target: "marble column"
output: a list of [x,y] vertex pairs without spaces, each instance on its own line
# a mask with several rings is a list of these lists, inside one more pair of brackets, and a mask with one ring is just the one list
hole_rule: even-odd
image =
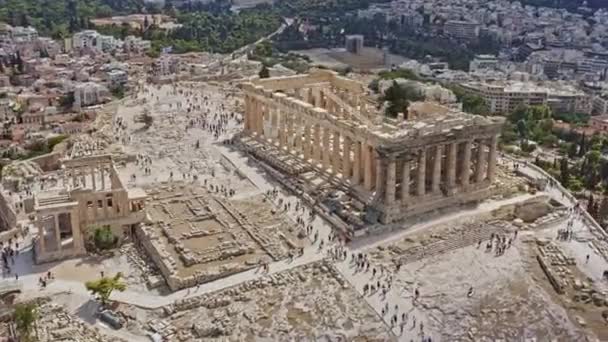
[[313,136],[314,134],[313,151],[313,158],[315,166],[320,160],[321,154],[321,140],[320,142],[321,135],[321,131],[320,133],[321,128],[319,124],[315,124],[313,128],[314,131]]
[[92,185],[92,189],[95,190],[96,190],[96,168],[92,167],[90,169],[90,173]]
[[393,159],[389,159],[387,165],[386,179],[385,198],[385,205],[391,205],[395,202],[396,182],[396,161]]
[[287,148],[287,137],[286,133],[287,125],[285,113],[281,112],[277,107],[274,107],[273,110],[274,114],[276,117],[278,121],[278,139],[280,149]]
[[482,182],[485,178],[485,143],[485,139],[479,139],[478,141],[477,158],[477,164],[475,178],[476,183],[478,183]]
[[342,159],[341,160],[340,145],[340,132],[338,131],[334,131],[333,134],[333,143],[332,150],[333,154],[332,159],[332,172],[337,175],[340,171],[340,167]]
[[72,179],[72,184],[73,188],[79,187],[78,186],[79,184],[78,173],[76,169],[72,169],[71,177]]
[[250,104],[251,111],[250,116],[250,120],[251,120],[250,124],[252,133],[258,135],[259,135],[260,131],[259,130],[259,118],[261,114],[259,113],[260,109],[258,102],[255,98],[252,98]]
[[251,125],[252,134],[253,132],[256,136],[259,135],[259,125],[258,121],[259,119],[259,115],[258,110],[259,110],[257,101],[255,98],[251,98],[250,106],[251,112],[250,117],[251,121],[250,125]]
[[460,173],[461,181],[461,185],[466,188],[469,184],[470,180],[470,163],[472,143],[471,141],[464,142],[463,158]]
[[497,160],[497,146],[498,138],[497,136],[493,136],[490,140],[490,147],[488,159],[488,163],[487,176],[490,182],[493,182],[495,178],[495,172]]
[[36,224],[38,228],[38,242],[40,251],[44,252],[46,251],[45,238],[45,230],[43,220],[42,221],[43,217],[44,216],[40,215],[36,217],[37,221]]
[[103,166],[99,168],[100,172],[101,188],[101,190],[103,190],[105,189],[105,171]]
[[74,211],[73,211],[68,214],[70,218],[71,229],[73,242],[74,246],[74,249],[81,252],[84,252],[84,248],[83,239],[80,230],[78,229],[79,225],[79,218],[78,214],[74,215]]
[[441,167],[443,152],[443,146],[439,145],[435,147],[435,154],[433,160],[433,167],[432,190],[433,193],[437,193],[440,191],[441,175]]
[[416,192],[417,196],[424,196],[426,191],[425,189],[426,185],[426,166],[427,162],[426,157],[426,150],[421,148],[418,159],[417,180],[417,190]]
[[244,98],[244,111],[243,115],[244,131],[247,132],[248,132],[248,125],[249,121],[248,118],[249,102],[248,95],[245,95]]
[[[294,151],[294,145],[296,138],[295,134],[294,133],[294,120],[293,116],[289,115],[285,115],[285,118],[287,122],[287,133],[286,137],[287,147],[287,152],[290,153],[293,149]],[[282,113],[286,114],[288,113],[284,112]]]
[[270,114],[269,107],[264,103],[260,102],[259,104],[258,121],[260,136],[264,138],[268,138],[270,137],[265,137],[264,125],[264,121],[270,119]]
[[59,224],[58,214],[54,214],[55,231],[56,237],[56,241],[58,250],[61,251],[62,249],[61,238]]
[[311,135],[310,129],[310,125],[306,123],[303,127],[303,151],[304,160],[308,161],[310,159],[311,155],[311,149],[313,145],[310,140],[314,138]]
[[244,128],[247,133],[250,133],[251,129],[250,124],[251,126],[250,113],[251,115],[251,110],[250,97],[246,94],[244,103],[245,107],[244,116]]
[[353,163],[351,183],[353,185],[357,185],[360,183],[361,179],[361,163],[362,155],[361,157],[362,151],[361,144],[359,141],[355,140],[353,143],[352,147],[353,151]]
[[370,146],[364,141],[362,144],[362,154],[364,166],[364,178],[363,176],[364,188],[370,192],[372,189],[372,154],[370,150]]
[[381,156],[377,156],[375,159],[375,167],[376,171],[375,184],[375,191],[377,196],[381,195],[381,193],[385,190],[384,187],[386,181],[385,178],[386,174],[385,176],[383,161],[380,157]]
[[302,153],[302,138],[303,140],[302,133],[302,120],[301,116],[294,116],[295,133],[295,146],[296,154],[299,155]]
[[411,164],[409,160],[404,160],[403,163],[402,170],[401,191],[401,200],[405,202],[408,198],[410,193],[410,180]]
[[351,141],[350,137],[345,135],[343,141],[343,148],[342,171],[342,176],[345,180],[350,178],[351,176]]
[[245,127],[245,131],[249,134],[251,134],[251,117],[252,111],[251,98],[248,96],[246,96],[245,101],[245,107],[244,118],[243,116]]
[[329,144],[329,139],[330,131],[327,127],[323,127],[322,149],[322,161],[323,169],[327,171],[330,167],[330,156],[331,152]]
[[454,191],[456,176],[456,167],[457,149],[458,145],[456,143],[452,143],[447,146],[446,171],[446,188],[449,195]]
[[317,107],[321,107],[321,93],[319,88],[317,87],[318,88],[313,88],[312,92],[313,96],[313,106]]
[[87,184],[86,180],[87,168],[80,168],[79,170],[81,186],[84,188],[86,188]]

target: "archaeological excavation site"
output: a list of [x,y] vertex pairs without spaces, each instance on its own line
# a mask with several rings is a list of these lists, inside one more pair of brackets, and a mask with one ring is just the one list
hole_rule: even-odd
[[90,131],[70,137],[60,151],[4,165],[0,203],[1,242],[12,252],[3,255],[9,266],[2,283],[0,341],[17,331],[10,312],[34,306],[38,317],[31,334],[39,341],[407,341],[608,341],[608,238],[602,228],[552,176],[530,162],[504,153],[500,147],[505,117],[468,114],[457,106],[430,101],[415,101],[395,117],[385,116],[383,100],[362,82],[364,76],[314,68],[305,73],[281,72],[260,79],[257,66],[234,61],[222,63],[222,72],[200,80],[140,81],[125,98],[101,105]]

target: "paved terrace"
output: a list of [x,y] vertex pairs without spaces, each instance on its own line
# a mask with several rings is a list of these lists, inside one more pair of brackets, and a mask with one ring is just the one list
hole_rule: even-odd
[[[250,270],[193,288],[181,290],[166,296],[160,296],[128,290],[111,294],[113,300],[130,304],[140,307],[154,309],[171,303],[177,300],[195,296],[229,287],[250,280],[261,278],[267,274],[257,270]],[[412,225],[401,231],[362,238],[346,248],[349,254],[353,252],[362,252],[380,245],[401,239],[409,234],[437,224],[449,222],[456,219],[491,211],[504,205],[522,201],[532,196],[526,194],[509,199],[485,202],[475,208],[464,210]],[[84,303],[90,296],[82,283],[73,281],[55,280],[44,290],[40,290],[38,284],[39,273],[32,273],[30,261],[25,258],[18,258],[16,268],[19,274],[25,294],[34,296],[68,293]],[[608,262],[600,255],[593,252],[587,244],[570,244],[566,246],[576,259],[579,266],[587,275],[595,280],[600,280],[603,270],[608,269]],[[386,302],[378,296],[362,296],[362,286],[370,281],[371,272],[355,272],[350,262],[337,262],[336,266],[346,279],[374,309],[389,327],[391,314],[382,317],[380,313]],[[419,322],[424,322],[426,335],[439,341],[440,331],[433,331],[434,323],[423,311],[413,306],[409,296],[404,296],[395,286],[388,294],[386,298],[391,305],[398,304],[401,312],[414,312]],[[274,188],[275,184],[266,178],[250,163],[248,158],[239,152],[231,151],[225,147],[219,146],[225,156],[247,175],[254,184],[262,191]],[[290,261],[284,260],[270,264],[270,274],[279,272],[317,261],[325,257],[328,246],[321,252],[316,244],[306,248],[303,256]],[[571,195],[562,188],[549,186],[545,192],[553,198],[569,206],[574,203]],[[327,241],[332,228],[324,220],[317,216],[313,224],[320,237]],[[577,218],[573,226],[578,234],[592,233],[596,228],[586,220]],[[546,176],[532,167],[522,164],[518,169],[530,177],[541,178]],[[398,326],[393,331],[400,340],[408,341],[414,338],[418,338],[417,329],[409,330],[403,335],[399,335]],[[283,198],[294,203],[296,197],[282,193]],[[565,228],[565,223],[556,225],[551,229]],[[589,262],[585,264],[584,260],[587,254],[591,255]],[[23,253],[31,252],[31,247],[26,247]],[[288,214],[295,218],[295,211]]]

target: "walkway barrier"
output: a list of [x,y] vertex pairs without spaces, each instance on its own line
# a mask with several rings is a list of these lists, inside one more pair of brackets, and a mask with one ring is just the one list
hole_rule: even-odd
[[2,280],[4,281],[0,281],[0,296],[11,293],[20,292],[22,291],[23,285],[21,281],[15,280]]
[[[577,199],[557,180],[543,169],[533,163],[510,156],[503,153],[499,153],[502,158],[509,159],[513,161],[521,164],[525,164],[525,166],[529,167],[539,173],[546,178],[552,181],[552,182],[563,195],[570,200],[572,206],[578,203]],[[585,221],[595,228],[592,232],[600,234],[602,238],[608,240],[608,234],[594,218],[585,210],[581,210],[583,217],[583,221]]]

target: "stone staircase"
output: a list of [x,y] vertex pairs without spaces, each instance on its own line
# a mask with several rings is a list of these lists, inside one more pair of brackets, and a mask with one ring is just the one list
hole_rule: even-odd
[[478,225],[473,226],[462,234],[451,234],[448,239],[436,241],[426,245],[418,245],[403,251],[399,257],[395,258],[395,262],[403,265],[421,260],[425,258],[447,253],[454,250],[477,244],[479,241],[483,241],[481,248],[485,248],[485,244],[489,239],[492,233],[506,233],[506,225],[499,223],[492,223],[494,224]]

